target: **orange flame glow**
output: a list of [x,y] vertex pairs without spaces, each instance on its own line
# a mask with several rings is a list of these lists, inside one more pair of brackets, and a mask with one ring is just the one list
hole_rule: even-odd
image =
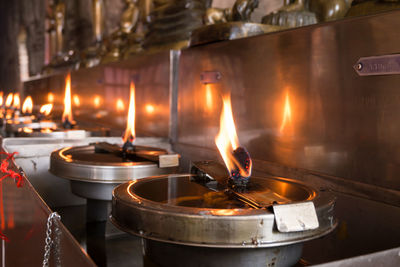
[[49,103],[53,103],[55,98],[54,94],[50,92],[50,94],[49,92],[47,98]]
[[155,107],[151,104],[147,104],[145,107],[146,113],[150,115],[154,113],[155,109]]
[[290,104],[289,93],[286,94],[284,109],[283,113],[283,117],[280,129],[281,132],[283,132],[286,126],[290,123],[291,123],[292,119],[291,105]]
[[211,111],[213,107],[213,98],[212,89],[210,84],[206,84],[205,87],[206,85],[205,97],[206,99],[205,104],[206,110]]
[[51,113],[53,106],[53,104],[44,104],[46,105],[42,105],[40,109],[40,113],[41,113],[46,116],[47,116]]
[[13,93],[9,93],[6,99],[5,105],[6,107],[10,107],[12,105],[13,99]]
[[31,97],[32,96],[28,96],[24,101],[24,102],[22,106],[22,112],[25,113],[32,113],[33,107],[33,101]]
[[122,99],[117,99],[116,106],[116,108],[117,112],[121,112],[125,110],[125,105]]
[[68,121],[71,123],[73,123],[73,118],[71,104],[71,76],[69,73],[66,78],[65,94],[64,101],[64,111],[62,115],[62,122]]
[[20,109],[21,106],[19,93],[15,93],[14,95],[13,102],[13,107],[16,109]]
[[239,169],[240,173],[243,177],[249,177],[250,175],[237,161],[232,155],[234,150],[240,146],[236,130],[232,112],[230,95],[224,95],[223,98],[223,106],[220,118],[220,130],[218,134],[215,139],[215,142],[226,166],[229,171],[231,172],[237,168]]
[[5,93],[1,92],[0,93],[0,106],[4,105],[3,104],[3,94]]
[[74,94],[73,97],[73,101],[75,106],[78,107],[80,106],[80,99],[78,95],[76,94]]
[[130,87],[130,98],[128,116],[127,122],[127,126],[123,137],[123,141],[125,142],[129,141],[132,142],[135,138],[135,87],[133,82],[131,82]]
[[97,95],[96,95],[93,100],[94,107],[97,108],[100,106],[101,102],[101,97]]

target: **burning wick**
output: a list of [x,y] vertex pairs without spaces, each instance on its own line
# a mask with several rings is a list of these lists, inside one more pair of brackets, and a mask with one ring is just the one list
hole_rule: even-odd
[[53,104],[46,104],[42,106],[41,107],[39,111],[39,114],[37,116],[37,121],[41,121],[43,119],[47,116],[50,115],[51,112],[53,107]]
[[123,157],[126,158],[126,152],[129,150],[133,150],[134,148],[133,144],[132,143],[135,139],[135,91],[135,87],[133,82],[131,82],[130,87],[130,98],[128,114],[127,125],[123,138],[124,144],[122,150],[123,148]]
[[72,129],[76,124],[76,123],[73,119],[72,113],[71,102],[71,76],[69,73],[66,78],[65,96],[64,99],[64,111],[62,117],[62,124],[64,129]]
[[33,101],[31,97],[32,96],[28,96],[24,101],[22,107],[22,113],[28,115],[32,114],[33,105]]
[[246,185],[250,179],[252,168],[252,163],[251,158],[248,152],[244,147],[240,147],[233,118],[230,95],[223,96],[223,107],[220,119],[220,130],[215,139],[215,142],[226,166],[230,174],[229,184],[242,187]]

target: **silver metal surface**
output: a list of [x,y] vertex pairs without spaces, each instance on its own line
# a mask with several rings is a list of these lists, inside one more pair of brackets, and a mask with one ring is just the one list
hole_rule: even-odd
[[77,146],[88,145],[89,143],[102,141],[115,143],[122,142],[121,138],[111,137],[95,137],[76,139],[35,138],[28,138],[21,137],[17,138],[2,138],[2,144],[5,150],[10,153],[15,152],[19,152],[15,157],[16,164],[24,170],[35,189],[50,207],[59,207],[77,205],[84,205],[86,200],[77,196],[71,192],[69,181],[58,177],[49,172],[50,155],[52,151],[68,146]]
[[[145,177],[172,173],[176,172],[177,167],[166,167],[162,168],[158,166],[158,163],[144,160],[143,161],[125,162],[119,156],[109,153],[95,153],[95,145],[65,147],[52,153],[50,157],[50,167],[49,171],[55,176],[70,180],[71,184],[71,191],[77,195],[85,198],[110,201],[112,197],[112,191],[118,184],[135,179],[139,179]],[[167,151],[170,146],[165,140],[158,138],[137,138],[134,144],[137,145],[144,143],[154,144],[162,147],[157,149]],[[145,149],[147,147],[137,146],[141,149]],[[148,147],[149,151],[153,148]]]
[[270,266],[279,267],[287,267],[295,265],[300,258],[303,244],[296,244],[272,248],[244,248],[240,249],[234,248],[220,248],[198,247],[187,246],[172,244],[168,244],[148,239],[149,240],[143,240],[144,252],[145,257],[149,259],[153,263],[159,266],[178,267],[200,267],[204,266],[211,267],[245,267],[243,266],[260,267]]
[[[251,248],[283,246],[302,242],[320,237],[332,231],[337,223],[333,213],[334,200],[329,193],[312,191],[303,196],[303,201],[310,197],[315,205],[320,225],[318,229],[298,232],[282,233],[277,230],[274,222],[275,218],[274,214],[267,210],[244,208],[201,208],[184,205],[177,205],[173,199],[190,197],[199,193],[210,191],[195,183],[190,181],[190,175],[170,175],[136,180],[117,186],[113,192],[112,222],[122,230],[144,238],[168,243],[200,247],[233,248]],[[299,182],[288,179],[273,177],[268,177],[268,179],[252,177],[252,179],[260,179],[271,184],[275,190],[283,190],[288,197],[298,198],[307,187]]]
[[[139,136],[147,136],[164,137],[168,136],[169,126],[169,111],[170,107],[169,90],[173,77],[172,68],[177,61],[173,59],[179,58],[180,51],[162,51],[164,52],[133,56],[128,60],[111,63],[71,72],[71,94],[78,94],[81,100],[90,103],[79,108],[73,106],[74,118],[80,125],[88,124],[109,127],[117,137],[121,135],[126,125],[127,110],[129,95],[129,85],[131,81],[135,81],[136,115],[136,131]],[[63,73],[30,80],[24,84],[24,93],[31,96],[37,104],[44,103],[48,92],[52,92],[56,99],[63,99],[65,83],[65,75]],[[125,106],[125,111],[116,111],[116,103],[118,99],[123,99]],[[96,108],[91,104],[95,95],[101,96],[101,106]],[[154,112],[148,112],[146,108],[149,104],[154,107]]]
[[82,181],[92,183],[120,183],[135,179],[156,175],[170,173],[172,168],[159,168],[157,163],[149,161],[124,162],[122,158],[110,153],[96,153],[94,145],[89,145],[87,146],[65,147],[65,148],[52,152],[50,159],[50,172],[57,176],[71,180]]
[[[306,169],[354,181],[395,190],[400,190],[400,164],[399,149],[400,121],[399,75],[361,77],[353,70],[353,66],[361,57],[398,53],[400,40],[397,30],[400,26],[400,10],[373,16],[347,19],[243,39],[195,47],[182,51],[179,67],[178,136],[174,146],[177,152],[192,160],[216,159],[205,156],[215,149],[214,138],[217,134],[221,107],[220,93],[231,92],[233,113],[241,145],[247,148],[253,158],[277,163],[281,165]],[[205,71],[218,71],[223,75],[220,83],[213,85],[203,85],[199,77]],[[290,116],[285,114],[286,106],[290,107]],[[205,149],[208,153],[202,153],[199,149]]]
[[400,248],[395,248],[393,249],[387,250],[375,253],[364,255],[357,257],[327,263],[314,266],[318,267],[365,267],[388,266],[400,266]]
[[48,132],[44,131],[40,131],[26,132],[22,131],[15,133],[15,136],[20,137],[29,137],[33,138],[37,137],[48,138],[69,139],[73,139],[75,138],[82,139],[90,136],[90,132],[83,130],[53,130]]
[[36,129],[53,128],[57,128],[57,124],[55,122],[51,121],[31,122],[23,122],[15,123],[11,120],[12,121],[7,122],[5,128],[7,134],[10,135],[14,134],[14,135],[21,131],[24,128]]

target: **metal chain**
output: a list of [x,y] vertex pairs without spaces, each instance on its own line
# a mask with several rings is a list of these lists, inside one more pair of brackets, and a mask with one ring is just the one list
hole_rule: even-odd
[[[59,228],[58,224],[61,218],[59,214],[56,212],[54,212],[49,215],[47,222],[47,225],[45,242],[43,263],[43,267],[48,267],[49,263],[50,255],[52,247],[54,247],[55,252],[55,260],[56,266],[61,266],[60,253],[60,238],[61,232]],[[54,223],[54,242],[52,239],[52,231],[53,221]]]

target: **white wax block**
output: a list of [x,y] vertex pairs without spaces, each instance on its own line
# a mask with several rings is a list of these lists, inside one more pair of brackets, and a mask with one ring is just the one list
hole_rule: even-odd
[[306,202],[292,204],[274,205],[273,208],[275,216],[277,227],[280,232],[295,232],[315,229],[319,227],[319,223],[314,204],[310,201]]
[[174,167],[179,166],[179,155],[177,154],[168,154],[164,155],[160,155],[159,158],[159,167],[161,168],[170,167]]

